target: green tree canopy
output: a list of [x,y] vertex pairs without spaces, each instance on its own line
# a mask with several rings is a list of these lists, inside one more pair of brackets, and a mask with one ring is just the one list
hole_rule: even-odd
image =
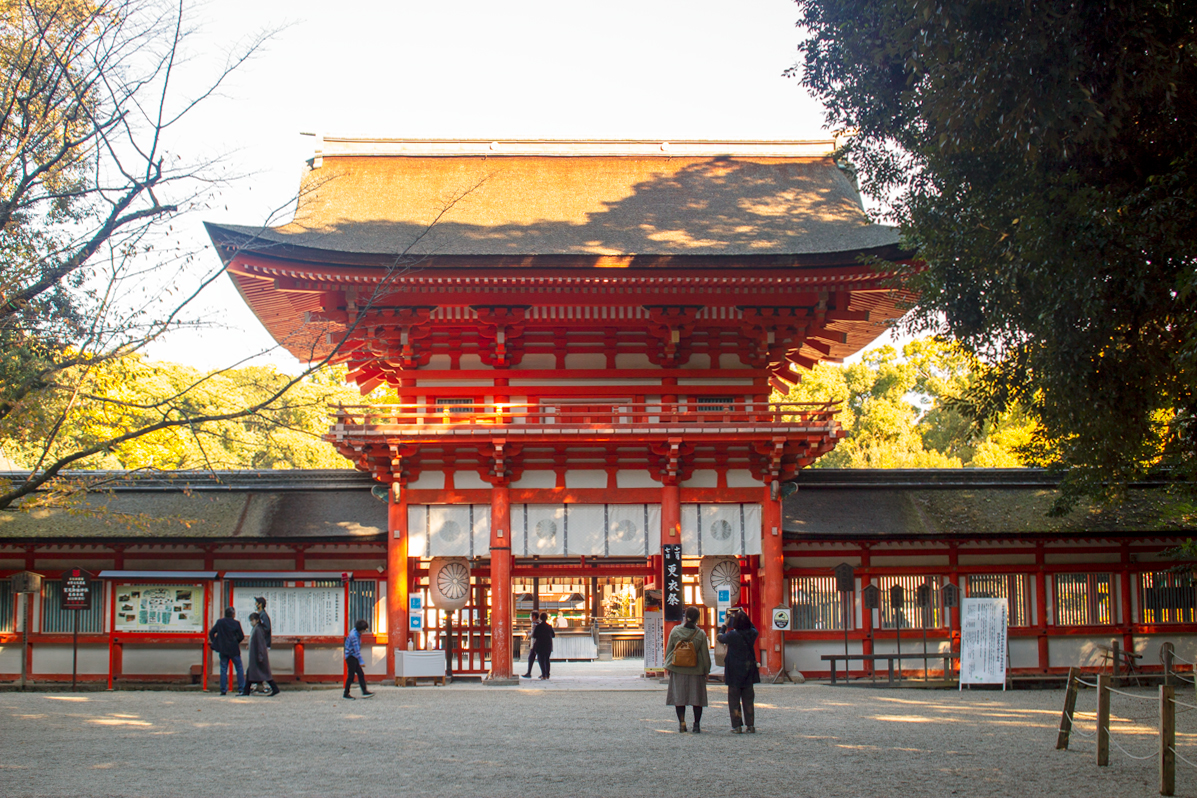
[[1067,488],[1100,493],[1104,480],[1116,486],[1164,463],[1193,478],[1197,468],[1197,143],[1190,126],[1197,113],[1197,5],[1140,1],[1113,3],[1044,2],[797,0],[807,38],[801,44],[801,82],[826,104],[831,125],[856,131],[844,154],[859,171],[865,191],[885,203],[923,269],[907,275],[920,297],[910,318],[913,329],[947,332],[984,364],[962,407],[979,419],[1020,404],[1035,420],[1038,445],[1071,471]]

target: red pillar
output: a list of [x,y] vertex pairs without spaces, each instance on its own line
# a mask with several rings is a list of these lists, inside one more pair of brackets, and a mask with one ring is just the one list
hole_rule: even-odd
[[491,666],[490,679],[513,679],[512,667],[511,582],[512,557],[511,550],[509,488],[505,486],[493,486],[491,493],[490,587],[491,593]]
[[[661,545],[681,544],[681,522],[680,487],[676,484],[665,484],[662,489],[661,524]],[[659,557],[660,562],[656,584],[662,591],[662,599],[664,599],[664,589],[666,583],[663,572],[663,557]],[[677,622],[663,622],[663,638],[666,646],[672,629],[678,626]]]
[[784,603],[784,569],[781,501],[770,498],[770,488],[766,486],[763,493],[762,518],[761,567],[763,573],[760,596],[762,601],[761,614],[762,629],[761,642],[762,655],[761,660],[762,675],[777,673],[779,669],[784,669],[784,633],[773,630],[771,621],[772,609]]
[[405,650],[407,645],[409,620],[408,605],[409,590],[407,504],[403,497],[396,498],[396,489],[393,485],[389,495],[387,563],[387,655],[386,676],[394,679],[395,663],[394,651]]
[[1035,623],[1038,634],[1038,662],[1041,672],[1048,673],[1050,658],[1049,642],[1047,633],[1048,627],[1046,577],[1044,568],[1045,560],[1044,547],[1042,543],[1037,543],[1035,554],[1036,569],[1033,576],[1035,592]]

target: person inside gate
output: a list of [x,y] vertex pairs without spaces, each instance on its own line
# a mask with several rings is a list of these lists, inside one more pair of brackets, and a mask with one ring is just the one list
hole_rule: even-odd
[[685,612],[685,623],[674,628],[670,634],[666,648],[665,667],[669,672],[669,679],[666,703],[675,707],[680,732],[686,732],[685,706],[692,706],[694,713],[693,734],[701,733],[700,723],[703,709],[707,704],[707,678],[711,668],[710,645],[704,631],[696,626],[701,613],[696,607],[688,607]]
[[548,612],[542,612],[539,617],[539,622],[533,631],[533,645],[541,673],[539,679],[546,680],[550,678],[550,661],[555,633],[552,627],[548,622]]

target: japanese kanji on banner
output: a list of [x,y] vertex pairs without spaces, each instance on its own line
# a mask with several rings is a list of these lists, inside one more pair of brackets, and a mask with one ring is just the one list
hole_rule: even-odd
[[664,621],[669,622],[680,622],[684,620],[684,603],[682,581],[682,546],[678,544],[662,545],[664,586],[663,599]]

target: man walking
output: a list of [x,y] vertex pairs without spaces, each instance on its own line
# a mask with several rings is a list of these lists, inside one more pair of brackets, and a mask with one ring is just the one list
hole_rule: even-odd
[[245,637],[241,624],[235,618],[235,608],[229,607],[224,610],[224,617],[216,621],[208,636],[212,649],[219,654],[220,668],[220,695],[225,696],[228,690],[229,664],[233,665],[237,682],[237,693],[243,692],[245,681],[240,649],[240,644]]
[[363,619],[359,619],[345,639],[344,646],[344,657],[347,667],[347,673],[344,688],[343,698],[353,700],[350,690],[355,674],[358,678],[361,692],[363,698],[371,698],[375,694],[367,689],[365,675],[361,665],[362,659],[360,644],[361,634],[368,629],[368,623]]
[[542,612],[539,617],[539,622],[533,631],[533,646],[541,673],[539,679],[546,680],[550,678],[550,661],[555,633],[552,627],[548,622],[548,612]]

